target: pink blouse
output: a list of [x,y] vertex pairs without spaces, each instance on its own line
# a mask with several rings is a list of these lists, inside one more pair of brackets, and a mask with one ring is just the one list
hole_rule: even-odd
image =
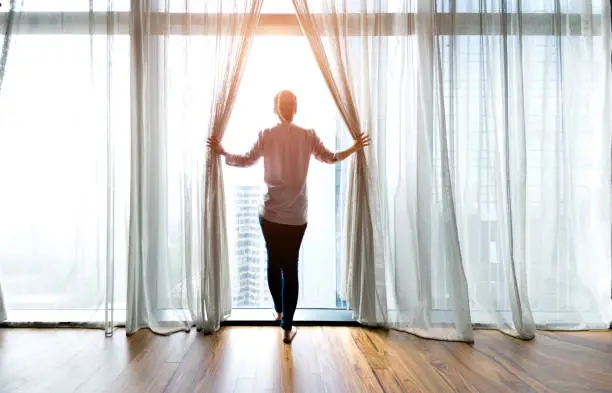
[[337,155],[326,148],[313,130],[307,130],[291,123],[282,123],[274,127],[260,132],[257,141],[248,153],[241,155],[226,155],[226,163],[231,166],[240,167],[247,167],[256,163],[260,157],[264,157],[264,178],[267,188],[261,211],[263,218],[271,222],[289,225],[304,225],[307,221],[307,192],[306,181],[311,155],[323,163],[335,163],[339,161]]

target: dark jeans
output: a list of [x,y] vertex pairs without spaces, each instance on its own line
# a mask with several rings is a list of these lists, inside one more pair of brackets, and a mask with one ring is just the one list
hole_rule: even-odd
[[297,226],[274,223],[260,217],[260,222],[266,245],[268,260],[267,276],[269,289],[273,299],[275,311],[282,314],[281,328],[288,331],[292,329],[293,319],[297,304],[299,291],[298,272],[298,266],[299,252],[307,224]]

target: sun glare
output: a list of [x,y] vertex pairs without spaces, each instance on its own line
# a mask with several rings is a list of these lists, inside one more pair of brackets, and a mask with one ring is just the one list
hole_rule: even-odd
[[273,125],[278,121],[273,111],[273,99],[277,92],[284,89],[292,90],[298,98],[298,111],[294,122],[304,127],[317,129],[324,139],[327,134],[333,136],[335,129],[334,124],[336,109],[315,61],[311,49],[304,37],[257,37],[254,41],[227,132],[224,141],[228,149],[237,149],[241,151],[248,149],[254,141],[258,131]]

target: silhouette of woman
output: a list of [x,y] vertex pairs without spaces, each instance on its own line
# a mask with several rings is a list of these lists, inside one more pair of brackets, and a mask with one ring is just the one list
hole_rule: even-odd
[[307,195],[306,180],[311,155],[321,162],[333,164],[339,162],[370,143],[370,137],[363,133],[350,148],[334,153],[327,149],[314,131],[302,128],[292,123],[297,110],[297,98],[292,92],[285,90],[275,95],[274,110],[281,123],[259,133],[257,140],[249,152],[243,155],[230,154],[224,150],[219,140],[210,137],[206,143],[213,153],[225,156],[226,164],[237,167],[249,167],[264,157],[264,178],[267,188],[260,214],[260,223],[265,241],[268,258],[267,275],[269,289],[274,303],[275,319],[281,322],[284,343],[291,343],[298,330],[292,323],[297,304],[299,288],[298,275],[298,265],[299,251],[307,225]]

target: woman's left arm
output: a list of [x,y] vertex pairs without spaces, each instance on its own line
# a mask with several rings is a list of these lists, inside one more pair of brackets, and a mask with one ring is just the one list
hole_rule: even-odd
[[260,132],[257,140],[248,153],[242,155],[232,154],[225,151],[219,142],[211,138],[209,138],[208,144],[211,149],[218,154],[225,156],[226,165],[237,167],[248,167],[255,164],[263,154],[263,133]]

